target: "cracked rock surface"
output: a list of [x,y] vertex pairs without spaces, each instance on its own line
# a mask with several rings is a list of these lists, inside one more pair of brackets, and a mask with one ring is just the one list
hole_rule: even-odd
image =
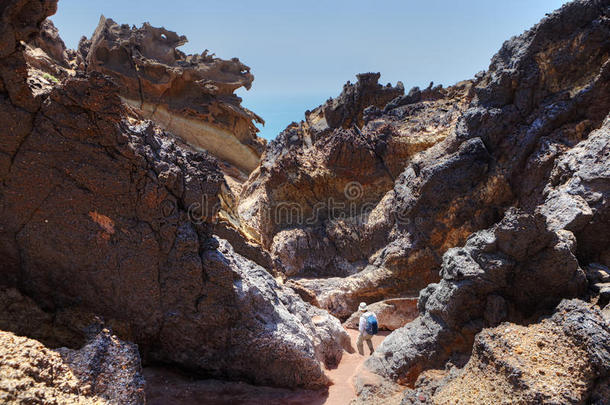
[[[0,143],[0,283],[17,288],[39,306],[44,314],[93,314],[109,325],[117,325],[121,337],[137,344],[145,362],[163,362],[216,378],[241,379],[260,384],[321,388],[328,383],[322,366],[339,362],[347,337],[338,320],[302,301],[297,295],[277,284],[267,271],[235,252],[229,243],[212,237],[225,181],[216,157],[196,149],[142,116],[127,103],[116,81],[94,69],[47,81],[43,87],[39,68],[28,65],[27,47],[17,41],[33,41],[45,18],[56,10],[56,1],[14,1],[1,3],[0,14],[3,20],[0,59],[0,119],[5,127]],[[199,56],[185,61],[175,49],[176,35],[146,27],[141,31],[125,30],[126,36],[140,34],[144,54],[171,62],[175,73],[183,63],[195,76],[210,68],[217,80],[226,80],[215,100],[222,104],[222,94],[252,81],[242,65]],[[54,343],[75,345],[82,337],[87,317],[83,315],[82,322],[65,331],[40,333]],[[111,42],[111,31],[124,29],[109,23],[108,33],[101,28],[89,48],[95,55],[100,37]],[[163,48],[168,54],[160,54],[151,39],[163,34],[174,45]],[[62,325],[40,319],[47,329]],[[19,329],[26,334],[32,329],[26,324]]]

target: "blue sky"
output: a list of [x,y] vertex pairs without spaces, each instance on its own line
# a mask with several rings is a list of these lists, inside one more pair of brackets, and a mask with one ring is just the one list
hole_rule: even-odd
[[506,39],[519,34],[539,21],[545,14],[559,8],[566,0],[522,0],[500,1],[478,0],[445,1],[437,0],[389,0],[376,2],[356,0],[305,1],[275,0],[175,0],[171,1],[149,0],[60,0],[57,14],[52,19],[68,47],[75,48],[82,34],[90,37],[102,14],[120,23],[140,25],[147,20],[154,26],[162,26],[187,36],[190,42],[181,48],[185,53],[201,53],[205,48],[223,58],[237,57],[251,68],[255,78],[251,91],[238,90],[244,105],[263,117],[267,123],[261,130],[261,135],[271,140],[291,122],[303,119],[305,110],[314,108],[330,97],[338,96],[345,81],[355,81],[355,74],[368,71],[381,72],[382,83],[402,81],[407,90],[413,86],[426,87],[430,81],[446,86],[471,77],[478,71],[487,69],[490,59]]

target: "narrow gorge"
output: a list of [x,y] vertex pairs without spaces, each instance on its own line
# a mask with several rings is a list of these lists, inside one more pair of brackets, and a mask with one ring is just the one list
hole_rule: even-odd
[[[451,86],[434,85],[406,90],[403,83],[380,85],[380,72],[357,73],[337,94],[268,141],[256,134],[263,118],[243,106],[236,90],[251,87],[255,75],[237,57],[226,61],[208,52],[190,55],[179,50],[187,37],[146,23],[137,28],[103,17],[76,49],[67,49],[50,18],[57,10],[57,0],[7,0],[0,3],[0,342],[0,403],[43,404],[245,403],[250,404],[610,404],[610,0],[575,0],[550,13],[531,29],[506,41],[492,59],[488,69]],[[373,355],[363,358],[355,352],[360,302],[376,314],[380,331]]]

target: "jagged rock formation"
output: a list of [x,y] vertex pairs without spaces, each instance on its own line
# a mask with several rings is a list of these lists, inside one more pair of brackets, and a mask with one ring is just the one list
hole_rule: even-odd
[[[83,324],[48,334],[50,339],[75,344],[90,313],[100,317],[107,325],[118,325],[117,334],[138,344],[145,361],[161,361],[212,376],[248,380],[255,383],[287,386],[324,387],[328,382],[322,368],[338,362],[344,347],[349,349],[347,337],[338,320],[304,302],[290,290],[282,287],[263,269],[236,253],[229,244],[212,237],[225,183],[217,161],[207,153],[197,151],[149,121],[142,120],[139,113],[121,101],[121,88],[93,68],[36,87],[37,69],[27,64],[27,48],[17,41],[31,42],[46,17],[55,11],[56,2],[10,1],[0,7],[3,34],[0,46],[0,119],[5,129],[0,144],[0,284],[16,287],[49,314],[80,313]],[[193,75],[205,66],[219,68],[218,75],[234,73],[236,62],[208,61],[202,56],[193,59]],[[146,28],[139,34],[164,34],[172,41],[172,34]],[[48,328],[64,325],[41,317],[40,323]],[[103,28],[94,38],[91,53],[102,36]],[[236,75],[247,81],[247,72]],[[27,333],[31,328],[25,325],[21,330]]]
[[36,36],[27,43],[23,54],[26,60],[28,68],[28,82],[30,87],[34,93],[42,93],[47,92],[59,81],[75,75],[75,62],[74,51],[67,49],[56,28],[49,19],[43,21],[40,31],[40,35]]
[[408,391],[401,405],[420,404],[441,404],[474,403],[488,404],[505,403],[508,399],[513,403],[540,403],[603,404],[608,398],[608,377],[610,373],[610,328],[598,311],[577,300],[562,302],[552,317],[526,327],[505,322],[494,329],[486,329],[476,337],[471,358],[463,369],[439,370],[429,371],[421,375],[414,389]]
[[137,346],[121,341],[115,336],[111,336],[108,330],[104,330],[87,345],[78,351],[64,348],[54,351],[31,339],[0,331],[0,401],[4,403],[25,404],[39,403],[50,404],[116,404],[139,405],[145,403],[142,372]]
[[[489,229],[472,234],[463,248],[449,249],[443,256],[440,283],[430,285],[420,293],[418,319],[391,335],[367,363],[369,368],[396,381],[412,384],[423,370],[441,367],[448,360],[460,361],[470,352],[475,334],[483,328],[505,320],[518,323],[526,323],[545,313],[562,298],[584,295],[586,288],[585,274],[578,263],[606,262],[608,256],[607,231],[610,227],[610,162],[609,73],[610,4],[602,1],[576,1],[565,6],[522,35],[507,42],[494,58],[490,69],[476,89],[477,96],[459,125],[458,136],[443,146],[465,144],[474,141],[478,135],[495,161],[485,176],[500,179],[509,185],[514,204],[520,206],[522,211],[507,210],[503,220]],[[553,56],[553,67],[547,62],[551,52]]]
[[[387,231],[381,223],[389,219],[375,207],[392,188],[396,179],[412,155],[437,143],[453,131],[460,112],[466,107],[472,83],[466,81],[448,89],[427,89],[412,98],[397,97],[385,113],[380,110],[403,91],[401,83],[395,88],[377,85],[378,74],[359,75],[357,84],[347,84],[339,97],[308,113],[304,122],[291,125],[268,146],[259,168],[252,173],[239,198],[238,211],[242,229],[269,249],[277,269],[289,276],[313,275],[324,276],[346,276],[362,270],[376,250],[387,244]],[[345,317],[352,313],[354,308],[341,310],[322,304]],[[422,278],[429,281],[435,278],[422,272]],[[306,287],[315,290],[314,282]]]
[[36,49],[44,52],[52,59],[54,63],[59,64],[63,67],[68,68],[69,66],[69,58],[68,51],[63,41],[59,35],[59,32],[51,20],[45,19],[41,25],[40,34],[33,39],[30,43],[32,49]]
[[319,136],[325,132],[339,128],[350,129],[355,126],[362,129],[364,122],[364,113],[367,108],[378,108],[384,106],[394,99],[404,94],[404,86],[400,81],[395,88],[389,84],[384,87],[378,84],[380,73],[357,74],[357,81],[354,85],[349,82],[345,84],[342,93],[335,99],[330,99],[323,105],[310,112],[306,112],[307,123],[315,134]]
[[98,25],[90,40],[81,41],[79,53],[83,58],[88,72],[97,71],[112,77],[119,86],[123,100],[141,111],[144,116],[153,120],[191,145],[205,150],[236,167],[247,175],[258,165],[265,141],[255,135],[258,131],[253,122],[265,123],[260,117],[240,105],[241,99],[232,93],[242,86],[249,89],[254,78],[249,68],[237,59],[223,60],[210,55],[206,51],[200,55],[186,55],[176,48],[188,42],[186,38],[166,29],[153,27],[146,23],[139,28],[120,25],[102,16]]
[[[511,396],[581,401],[607,398],[607,326],[599,315],[576,302],[562,304],[553,319],[540,322],[564,297],[590,298],[608,320],[610,240],[610,3],[606,0],[577,0],[548,16],[532,29],[504,44],[487,71],[451,87],[414,88],[405,96],[403,86],[380,86],[378,74],[357,75],[359,80],[288,128],[263,151],[252,122],[258,118],[243,108],[232,91],[253,81],[249,69],[237,60],[224,61],[205,54],[188,56],[175,49],[186,39],[162,28],[121,26],[103,17],[91,40],[83,39],[77,53],[66,50],[45,18],[55,11],[55,1],[11,0],[0,5],[0,116],[4,129],[0,144],[0,285],[0,326],[53,344],[78,348],[99,325],[109,325],[122,338],[137,343],[144,362],[163,362],[206,376],[279,386],[319,388],[329,383],[323,368],[336,366],[344,350],[353,350],[340,322],[321,307],[346,320],[359,304],[418,295],[418,318],[393,332],[375,352],[357,385],[361,403],[394,390],[396,382],[418,386],[416,394],[444,400],[451,395],[471,396],[477,379],[486,379]],[[578,361],[578,373],[560,377],[571,388],[547,393],[534,381],[533,356],[517,352],[516,341],[529,345],[534,332],[561,343],[554,352],[540,347],[540,354]],[[114,341],[106,335],[78,353],[63,352],[76,368],[87,363]],[[516,382],[526,388],[516,395],[507,382],[512,359],[525,365]],[[464,367],[427,383],[447,362]],[[111,351],[107,363],[114,368],[121,354]],[[508,366],[492,377],[485,367]],[[93,380],[86,367],[79,378]],[[510,331],[495,327],[508,320]],[[384,302],[372,305],[389,310]]]
[[[445,150],[433,148],[428,152],[414,156],[409,167],[397,178],[394,189],[389,191],[373,209],[365,222],[340,233],[355,237],[348,239],[342,238],[340,246],[348,248],[352,243],[357,247],[361,240],[358,235],[365,235],[365,241],[374,240],[378,241],[380,248],[365,261],[363,270],[346,278],[302,279],[301,284],[315,292],[320,305],[340,317],[347,317],[354,311],[360,301],[377,301],[385,298],[416,294],[421,288],[438,279],[437,267],[440,262],[439,255],[447,249],[465,239],[471,231],[492,218],[493,206],[475,207],[469,198],[471,193],[486,199],[489,189],[487,184],[477,184],[477,180],[483,182],[490,157],[481,139],[471,139],[460,146],[454,153],[444,154]],[[464,208],[469,215],[460,216],[447,214]],[[482,191],[473,191],[471,187],[483,189]],[[415,171],[421,166],[426,166],[422,171]]]
[[[347,318],[362,300],[368,302],[414,294],[431,282],[437,281],[443,253],[451,247],[462,245],[472,232],[490,227],[502,218],[507,208],[516,205],[532,213],[537,207],[554,211],[554,215],[563,215],[556,208],[565,202],[575,216],[573,225],[564,228],[573,231],[578,241],[576,256],[585,263],[595,261],[606,265],[608,241],[595,235],[608,234],[607,200],[607,171],[586,168],[588,164],[607,160],[605,135],[599,134],[595,145],[584,143],[569,154],[564,155],[601,126],[610,108],[607,3],[603,1],[576,1],[544,19],[539,25],[506,43],[492,61],[489,71],[444,92],[430,88],[419,94],[415,91],[389,103],[383,110],[372,108],[363,116],[371,119],[359,133],[372,138],[375,128],[405,111],[404,120],[410,123],[416,110],[429,122],[429,115],[441,114],[434,130],[423,132],[423,144],[411,154],[386,154],[400,157],[401,168],[394,173],[388,161],[394,158],[379,155],[393,177],[382,174],[371,176],[361,170],[370,166],[360,153],[367,148],[346,137],[344,128],[328,133],[309,148],[299,137],[299,126],[289,127],[268,149],[258,172],[253,173],[240,198],[239,211],[243,220],[270,250],[278,268],[315,293],[318,303],[339,317]],[[357,216],[338,209],[332,221],[328,215],[316,215],[313,223],[286,224],[282,219],[279,201],[288,201],[290,210],[301,209],[305,218],[309,218],[315,203],[330,197],[365,215]],[[324,145],[339,145],[333,150],[347,152],[336,156],[357,156],[358,164],[345,159],[330,168],[319,164],[333,149]],[[356,188],[357,199],[337,198],[342,188],[352,181],[362,185]],[[418,137],[416,126],[403,133],[405,138]],[[334,187],[327,188],[324,173],[332,173]],[[572,169],[579,160],[582,164],[582,174]],[[447,111],[452,99],[455,109]],[[363,196],[372,198],[367,206]],[[377,138],[368,145],[379,145]]]
[[503,220],[491,229],[478,232],[471,236],[464,247],[451,249],[443,256],[442,279],[439,284],[431,284],[420,293],[419,305],[420,316],[388,337],[367,362],[368,367],[379,374],[405,384],[412,384],[423,370],[442,367],[451,357],[467,354],[472,346],[475,334],[485,327],[493,327],[502,321],[525,322],[552,308],[564,297],[576,297],[585,292],[586,278],[574,255],[575,243],[573,235],[563,230],[554,232],[546,229],[545,220],[540,216],[533,216],[514,210],[509,210]]

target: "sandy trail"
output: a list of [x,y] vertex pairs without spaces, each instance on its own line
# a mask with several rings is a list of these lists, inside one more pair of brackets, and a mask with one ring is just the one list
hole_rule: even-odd
[[[353,378],[366,359],[369,355],[369,350],[365,342],[363,346],[365,355],[363,356],[357,353],[356,343],[358,335],[358,330],[346,329],[351,338],[352,344],[356,352],[352,354],[345,352],[338,367],[332,370],[328,370],[327,374],[335,384],[330,386],[328,392],[328,396],[323,404],[328,405],[347,405],[355,396],[355,389],[353,383]],[[389,333],[385,331],[379,331],[379,334],[373,337],[373,347],[377,348]]]
[[[342,359],[337,368],[325,372],[334,383],[328,390],[320,391],[296,390],[254,386],[244,383],[213,380],[197,380],[170,369],[155,367],[144,367],[144,374],[146,381],[146,396],[148,405],[237,405],[347,405],[355,396],[353,378],[368,356],[368,347],[364,344],[365,356],[360,355],[356,352],[352,354],[344,352]],[[381,332],[373,338],[374,349],[378,346],[389,332]],[[355,350],[358,333],[356,330],[347,329]]]

